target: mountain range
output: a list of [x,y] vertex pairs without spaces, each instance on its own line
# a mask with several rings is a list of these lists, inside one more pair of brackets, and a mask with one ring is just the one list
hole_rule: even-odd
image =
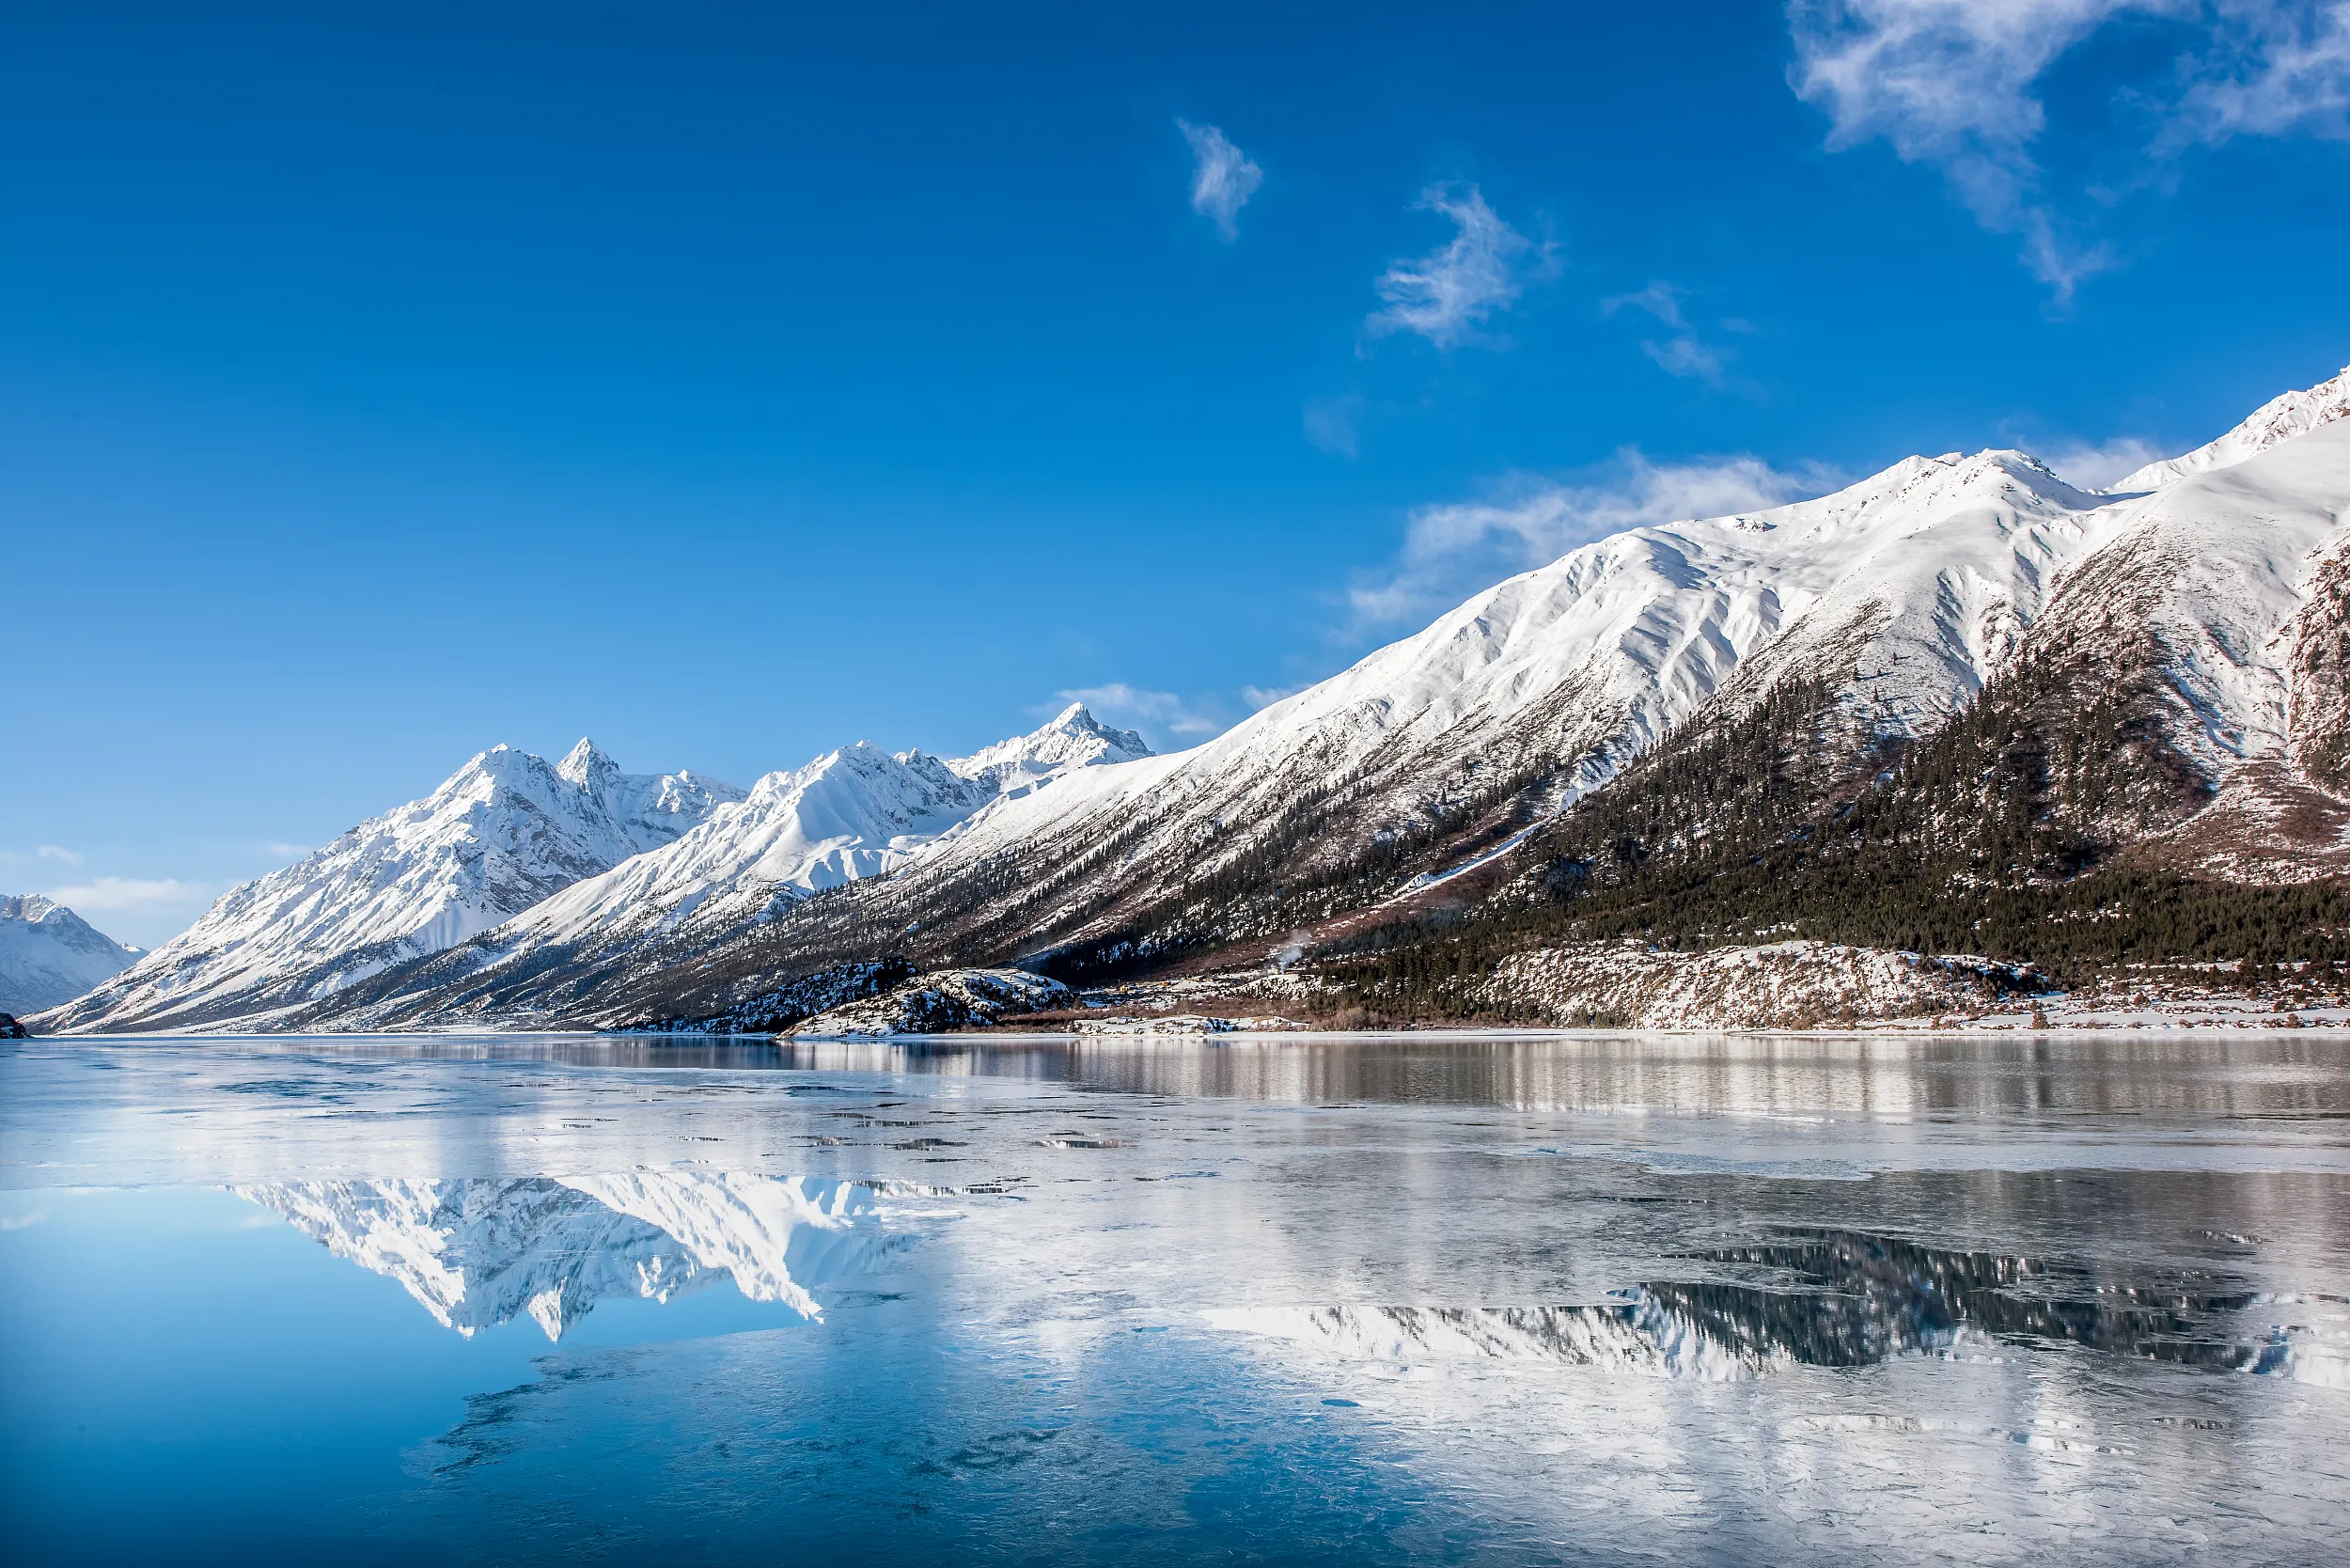
[[[227,897],[183,936],[35,1024],[58,1030],[609,1025],[691,1018],[804,1016],[852,999],[822,977],[1014,964],[1081,985],[1152,977],[1396,1017],[1656,1022],[1622,1007],[1631,949],[1650,966],[1809,943],[1856,974],[1888,954],[1925,979],[1887,991],[1884,1008],[1939,1011],[2003,974],[2038,985],[2148,963],[2334,963],[2350,923],[2336,879],[2350,862],[2350,372],[2276,400],[2210,444],[2091,493],[2020,450],[1912,457],[1831,494],[1775,509],[1623,531],[1485,590],[1426,628],[1187,751],[1162,757],[1073,707],[1037,731],[960,760],[850,746],[741,792],[687,774],[624,776],[586,742],[557,767],[504,748],[478,756],[440,790]],[[1802,1021],[1800,996],[1762,1021]]]

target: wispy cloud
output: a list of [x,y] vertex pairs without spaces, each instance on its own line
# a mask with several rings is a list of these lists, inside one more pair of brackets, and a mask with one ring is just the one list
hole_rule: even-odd
[[1643,290],[1602,301],[1603,313],[1611,316],[1627,307],[1641,310],[1655,318],[1671,335],[1662,341],[1645,338],[1640,345],[1643,353],[1669,374],[1679,377],[1695,377],[1716,386],[1722,384],[1726,352],[1703,341],[1685,318],[1681,303],[1686,291],[1662,280],[1652,280]]
[[1218,733],[1228,727],[1224,720],[1177,694],[1138,688],[1120,681],[1089,688],[1065,689],[1056,694],[1062,702],[1081,702],[1098,717],[1108,723],[1150,727],[1176,736],[1194,737]]
[[264,841],[258,847],[265,853],[273,856],[290,861],[298,860],[311,854],[314,846],[300,843],[278,841]]
[[37,1210],[25,1214],[0,1215],[0,1232],[8,1232],[29,1229],[46,1222],[49,1217],[48,1211]]
[[2039,170],[2030,149],[2046,118],[2033,86],[2055,60],[2115,15],[2136,8],[2130,0],[1794,0],[1789,13],[1797,57],[1792,80],[1799,96],[1824,109],[1831,118],[1830,149],[1842,149],[1883,137],[1904,161],[1939,165],[1957,196],[1987,229],[2022,237],[2025,260],[2061,302],[2109,259],[2100,246],[2077,244],[2037,194]]
[[1480,330],[1491,316],[1521,297],[1529,263],[1541,264],[1549,259],[1549,246],[1539,247],[1503,220],[1484,199],[1478,187],[1436,184],[1424,191],[1416,208],[1439,213],[1457,226],[1452,241],[1421,258],[1396,261],[1374,283],[1384,307],[1369,316],[1366,326],[1373,337],[1402,332],[1418,333],[1443,349],[1486,340]]
[[2046,196],[2033,147],[2047,120],[2038,89],[2052,65],[2085,39],[2126,12],[2169,18],[2188,29],[2194,45],[2180,56],[2173,83],[2160,92],[2138,96],[2160,123],[2156,150],[2244,133],[2350,135],[2350,0],[1792,0],[1788,17],[1797,57],[1790,77],[1796,93],[1829,115],[1831,149],[1882,138],[1904,161],[1939,166],[1954,193],[1986,229],[2020,238],[2023,259],[2061,305],[2084,279],[2112,263],[2109,247],[2084,238]]
[[57,845],[43,844],[38,847],[36,857],[39,860],[73,866],[82,865],[85,857],[79,853]]
[[1822,466],[1782,472],[1758,457],[1741,454],[1661,464],[1628,447],[1609,461],[1565,480],[1521,476],[1506,484],[1493,500],[1429,506],[1412,514],[1402,550],[1389,569],[1355,586],[1349,596],[1358,631],[1424,620],[1502,577],[1549,562],[1582,544],[1633,527],[1761,510],[1833,488],[1840,476]]
[[1179,118],[1175,122],[1190,144],[1195,159],[1191,201],[1194,212],[1212,220],[1227,243],[1237,240],[1237,214],[1261,183],[1263,173],[1217,126],[1194,124]]
[[1350,392],[1338,396],[1311,399],[1303,406],[1302,426],[1308,442],[1322,450],[1351,458],[1357,455],[1360,422],[1366,404],[1360,393]]
[[50,888],[45,896],[85,916],[97,912],[164,913],[196,908],[210,902],[212,889],[205,884],[170,879],[141,879],[100,875],[84,884]]
[[2212,8],[2214,40],[2202,55],[2183,63],[2184,93],[2165,135],[2169,146],[2191,140],[2216,144],[2242,134],[2279,136],[2303,133],[2334,138],[2350,137],[2350,1],[2221,0]]
[[2174,454],[2142,438],[2124,436],[2098,444],[2077,441],[2057,443],[2043,458],[2054,472],[2072,485],[2088,490],[2101,490],[2148,463]]

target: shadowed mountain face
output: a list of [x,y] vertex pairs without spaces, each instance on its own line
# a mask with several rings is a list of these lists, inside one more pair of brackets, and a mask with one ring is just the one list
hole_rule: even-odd
[[273,1184],[236,1187],[237,1194],[277,1214],[340,1257],[398,1281],[441,1324],[467,1336],[527,1314],[554,1341],[603,1299],[634,1297],[662,1302],[727,1279],[752,1301],[778,1303],[811,1320],[822,1315],[816,1290],[864,1272],[903,1242],[882,1230],[874,1189],[852,1183],[682,1172],[637,1172],[602,1178],[402,1180]]

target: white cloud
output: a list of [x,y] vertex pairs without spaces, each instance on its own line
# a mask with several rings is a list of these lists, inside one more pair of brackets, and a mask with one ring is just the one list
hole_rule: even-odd
[[290,861],[298,860],[311,854],[314,846],[292,842],[266,841],[258,846],[265,853],[273,856]]
[[2019,237],[2025,260],[2062,303],[2084,278],[2111,264],[2109,248],[2082,240],[2041,189],[2041,170],[2031,149],[2047,120],[2037,88],[2051,66],[2082,40],[2124,13],[2169,18],[2188,29],[2195,44],[2181,55],[2172,86],[2139,102],[2162,121],[2156,150],[2243,133],[2350,135],[2350,0],[1791,0],[1788,17],[1797,57],[1790,80],[1799,96],[1828,113],[1831,149],[1884,138],[1903,160],[1941,167],[1954,193],[1987,230]]
[[2048,467],[2068,482],[2083,489],[2100,490],[2148,463],[2174,455],[2169,450],[2137,437],[2119,437],[2099,445],[2076,441],[2061,443],[2044,454]]
[[48,1211],[38,1210],[21,1215],[0,1215],[0,1232],[9,1232],[29,1229],[46,1222],[49,1217]]
[[2166,139],[2173,145],[2186,139],[2217,143],[2239,134],[2286,135],[2299,132],[2338,138],[2350,135],[2350,0],[2315,4],[2273,0],[2221,0],[2216,8],[2216,44],[2202,60],[2189,65],[2185,96]]
[[102,875],[81,885],[51,888],[44,895],[86,917],[94,912],[166,912],[198,907],[210,902],[211,894],[208,885],[173,879],[135,879]]
[[38,847],[37,857],[41,860],[79,867],[84,861],[84,857],[80,853],[55,845],[43,844]]
[[2023,238],[2024,259],[2060,301],[2068,300],[2080,280],[2107,264],[2103,248],[2076,243],[2036,193],[2038,168],[2029,150],[2046,118],[2032,86],[2055,60],[2118,13],[2146,8],[2130,0],[1793,0],[1789,17],[1798,56],[1793,83],[1799,96],[1827,111],[1833,125],[1827,145],[1840,149],[1882,136],[1904,161],[1939,165],[1958,196],[1987,229]]
[[1369,316],[1367,328],[1374,337],[1404,331],[1419,333],[1443,349],[1480,340],[1480,328],[1492,314],[1514,302],[1524,292],[1525,259],[1545,259],[1549,254],[1502,221],[1473,184],[1464,191],[1442,183],[1426,189],[1416,207],[1442,214],[1459,230],[1450,242],[1420,259],[1395,261],[1374,284],[1386,307]]
[[1782,472],[1751,454],[1707,458],[1678,463],[1658,463],[1628,447],[1571,481],[1520,478],[1493,501],[1434,505],[1413,513],[1399,560],[1380,577],[1357,585],[1349,595],[1360,629],[1426,619],[1504,576],[1552,561],[1581,544],[1633,527],[1761,510],[1831,489],[1839,478],[1819,466]]
[[1140,689],[1120,682],[1089,688],[1066,689],[1055,694],[1063,702],[1081,702],[1103,721],[1116,725],[1148,725],[1177,736],[1203,736],[1221,732],[1228,725],[1176,694]]
[[1194,212],[1214,221],[1226,243],[1236,241],[1238,212],[1262,182],[1262,169],[1246,156],[1214,125],[1195,125],[1179,118],[1176,122],[1190,145],[1195,158],[1191,200]]
[[1242,696],[1253,711],[1261,710],[1288,698],[1306,688],[1302,685],[1273,687],[1263,687],[1251,684],[1242,687]]
[[1665,281],[1653,280],[1641,290],[1603,300],[1603,313],[1611,316],[1627,306],[1650,313],[1673,334],[1666,341],[1642,340],[1641,349],[1659,367],[1676,377],[1695,377],[1716,386],[1721,385],[1725,353],[1703,342],[1685,318],[1679,303],[1686,291]]
[[1359,393],[1351,392],[1339,396],[1309,400],[1304,406],[1302,423],[1306,436],[1311,444],[1324,451],[1351,458],[1357,455],[1360,419],[1366,401]]

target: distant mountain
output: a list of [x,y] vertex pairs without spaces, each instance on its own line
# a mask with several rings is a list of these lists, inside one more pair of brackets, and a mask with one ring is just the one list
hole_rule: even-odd
[[89,926],[70,910],[37,894],[0,897],[0,1012],[27,1015],[69,1001],[125,969],[141,956],[141,949],[121,945]]
[[320,1003],[318,1020],[401,1015],[412,996],[429,996],[452,1011],[509,1017],[535,1011],[616,1023],[645,1017],[621,995],[581,1015],[577,1001],[641,966],[642,955],[774,923],[810,896],[893,873],[1014,803],[1072,787],[1071,777],[1150,758],[1140,735],[1102,726],[1082,705],[1072,705],[1037,729],[962,759],[941,760],[915,750],[892,756],[864,742],[825,755],[796,770],[767,775],[743,802],[714,810],[707,822],[664,849],[630,860],[439,956]]
[[447,948],[632,856],[673,841],[743,792],[690,774],[625,775],[599,749],[584,739],[558,765],[500,745],[472,759],[431,795],[369,820],[293,865],[231,890],[185,933],[41,1024],[46,1028],[83,1030],[215,1027],[231,1021],[271,1019],[388,966]]

